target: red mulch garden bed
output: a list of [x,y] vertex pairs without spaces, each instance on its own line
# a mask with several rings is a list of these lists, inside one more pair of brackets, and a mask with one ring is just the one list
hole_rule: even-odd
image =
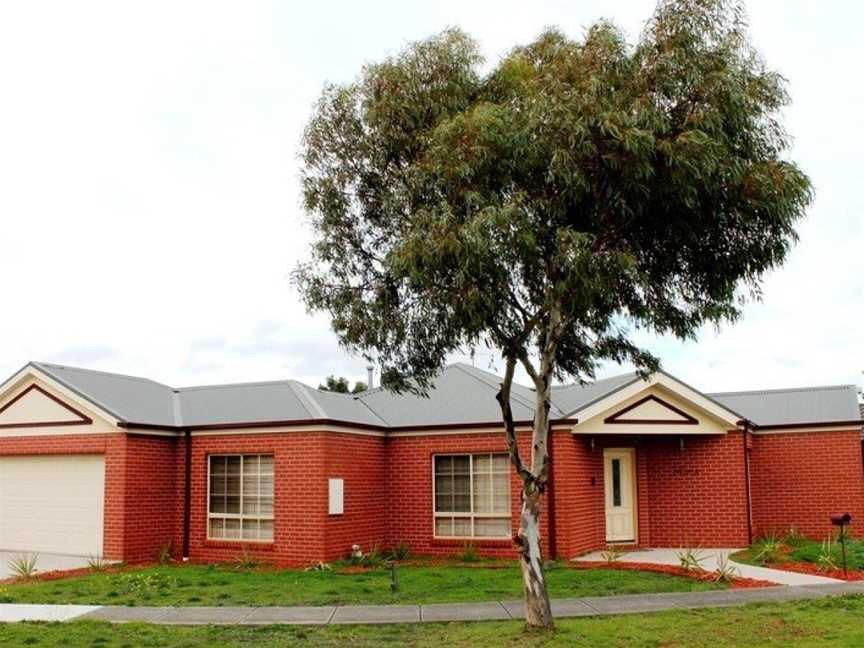
[[[687,570],[678,566],[650,563],[619,561],[614,562],[598,561],[577,561],[568,563],[569,568],[582,569],[592,569],[596,568],[625,570],[626,571],[644,571],[684,577],[705,582],[714,582],[714,576],[711,572],[703,571]],[[775,582],[740,577],[732,579],[730,589],[743,589],[769,587],[778,586]]]
[[847,579],[842,569],[834,570],[823,570],[813,563],[803,562],[787,562],[778,564],[771,564],[770,567],[775,569],[831,578],[842,580],[855,581],[859,581],[864,580],[864,571],[849,569]]

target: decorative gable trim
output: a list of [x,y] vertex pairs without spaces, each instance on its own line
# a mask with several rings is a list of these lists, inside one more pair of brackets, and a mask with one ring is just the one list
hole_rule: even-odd
[[[698,425],[698,420],[686,412],[678,408],[653,394],[650,394],[615,413],[605,418],[603,423],[610,424],[651,424],[674,425]],[[649,401],[659,403],[662,407],[679,416],[676,418],[661,419],[653,418],[646,418],[642,419],[632,418],[622,418],[625,414],[638,408],[642,405]]]
[[0,429],[19,428],[46,427],[88,425],[93,423],[92,419],[82,412],[66,403],[36,384],[32,384],[13,398],[0,409],[0,416],[16,403],[30,393],[35,391],[48,398],[56,403],[76,417],[74,420],[47,421],[22,422],[14,423],[0,423]]

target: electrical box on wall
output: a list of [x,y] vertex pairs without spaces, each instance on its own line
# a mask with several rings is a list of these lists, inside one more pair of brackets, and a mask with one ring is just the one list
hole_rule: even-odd
[[341,478],[329,478],[329,515],[341,515],[344,511],[344,480]]

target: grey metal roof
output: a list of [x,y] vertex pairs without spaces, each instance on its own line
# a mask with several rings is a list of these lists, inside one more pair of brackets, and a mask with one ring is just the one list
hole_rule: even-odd
[[[489,423],[500,421],[501,412],[495,397],[502,378],[465,364],[447,366],[424,397],[406,393],[398,395],[379,388],[356,395],[321,391],[293,380],[192,387],[176,389],[148,379],[47,363],[29,363],[123,422],[148,425],[178,427],[297,421],[330,420],[382,428]],[[855,386],[847,386],[705,394],[723,406],[761,425],[843,422],[861,419]],[[553,387],[551,415],[552,419],[569,418],[591,403],[621,389],[638,378],[634,372],[589,383]],[[510,404],[516,421],[533,419],[534,391],[522,385],[513,385]]]
[[858,405],[857,388],[853,385],[813,387],[786,389],[715,393],[708,396],[759,425],[790,425],[811,423],[844,422],[861,420],[861,413]]

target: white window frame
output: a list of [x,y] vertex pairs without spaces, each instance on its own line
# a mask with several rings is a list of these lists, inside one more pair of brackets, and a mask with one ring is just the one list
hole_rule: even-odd
[[[208,541],[218,542],[241,543],[273,544],[275,540],[275,523],[274,519],[275,509],[275,457],[273,453],[224,453],[207,455],[207,514],[206,537]],[[245,457],[265,457],[271,457],[273,461],[273,486],[274,492],[271,498],[273,502],[273,512],[269,516],[260,514],[252,515],[244,515],[242,511],[244,463]],[[240,513],[214,513],[210,511],[211,501],[211,479],[212,459],[225,457],[240,457],[240,489],[239,493],[240,503]],[[246,539],[242,537],[242,530],[243,520],[273,521],[273,539]],[[240,521],[240,538],[213,537],[210,534],[210,519],[236,519]]]
[[[432,514],[433,538],[445,540],[474,540],[485,541],[510,540],[512,536],[512,487],[510,471],[508,468],[508,514],[496,513],[480,513],[474,512],[474,456],[506,456],[507,452],[480,452],[466,453],[433,453],[432,458]],[[472,512],[440,512],[436,510],[436,461],[438,457],[465,457],[469,457],[469,494]],[[499,536],[477,536],[475,532],[475,519],[503,519],[507,517],[510,527],[510,531],[507,535]],[[440,518],[457,518],[470,519],[471,525],[471,535],[438,535],[436,521]]]

